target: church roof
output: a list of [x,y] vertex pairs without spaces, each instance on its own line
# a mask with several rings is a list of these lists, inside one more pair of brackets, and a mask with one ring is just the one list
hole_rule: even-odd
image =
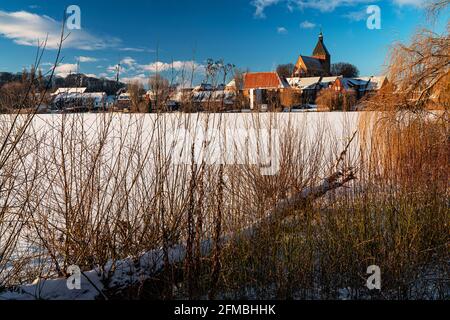
[[324,34],[320,33],[318,42],[313,52],[313,56],[329,56],[330,54],[325,45],[323,39],[323,35]]
[[323,66],[320,60],[316,58],[307,56],[302,56],[301,54],[300,59],[302,60],[304,65],[308,71],[324,71]]

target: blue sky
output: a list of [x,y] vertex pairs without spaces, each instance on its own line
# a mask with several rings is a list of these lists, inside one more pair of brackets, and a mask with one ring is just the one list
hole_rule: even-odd
[[[206,58],[222,59],[245,70],[258,71],[272,71],[281,63],[295,62],[299,54],[310,55],[314,47],[321,27],[325,35],[325,42],[332,55],[333,62],[345,61],[357,65],[363,75],[376,75],[382,73],[389,46],[394,40],[407,41],[419,26],[429,26],[421,6],[426,0],[195,0],[146,0],[111,1],[101,0],[16,0],[0,2],[0,71],[17,72],[33,61],[36,50],[33,45],[38,38],[42,39],[49,33],[50,40],[44,59],[45,64],[53,61],[60,23],[65,7],[75,4],[81,8],[81,31],[72,31],[63,50],[64,59],[57,72],[63,76],[73,71],[79,59],[82,73],[111,78],[117,61],[122,61],[124,79],[145,78],[157,70],[195,70],[200,74]],[[366,26],[367,15],[364,10],[372,3],[381,7],[382,30],[369,30]],[[449,16],[448,11],[434,28],[436,32],[443,32]]]

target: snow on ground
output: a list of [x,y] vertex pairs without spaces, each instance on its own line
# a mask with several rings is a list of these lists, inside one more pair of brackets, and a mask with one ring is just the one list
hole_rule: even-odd
[[[159,121],[164,120],[165,135],[169,137],[176,136],[175,132],[181,128],[203,125],[207,122],[214,128],[225,128],[231,132],[238,129],[261,128],[271,128],[281,131],[289,126],[300,131],[303,138],[308,140],[311,148],[317,143],[317,137],[325,135],[327,146],[323,155],[324,159],[335,156],[332,149],[338,145],[338,149],[345,145],[358,126],[359,113],[267,113],[265,114],[170,114],[161,116],[153,115],[131,115],[117,114],[112,116],[113,135],[120,136],[125,130],[129,136],[133,136],[133,131],[142,128],[150,136],[154,127],[158,125]],[[68,290],[66,279],[39,279],[32,284],[20,286],[17,290],[0,293],[0,299],[19,300],[45,299],[52,300],[91,300],[99,297],[105,288],[103,272],[99,270],[92,270],[83,274],[81,278],[82,290]],[[163,262],[163,253],[161,249],[156,249],[144,254],[137,262],[132,259],[123,260],[106,267],[107,271],[113,270],[111,279],[107,288],[121,288],[140,281],[161,270]],[[104,119],[112,115],[90,114],[79,115],[38,115],[33,122],[33,128],[37,135],[44,134],[50,136],[57,136],[62,120],[77,117],[82,119],[83,125],[82,129],[86,132],[89,139],[95,140],[99,133],[99,128],[105,125]],[[176,246],[171,249],[169,254],[171,262],[175,263],[184,260],[185,250],[183,246]],[[7,116],[1,116],[0,121],[8,121]],[[207,251],[210,243],[206,241],[204,250]],[[354,146],[351,152],[357,152],[358,147]],[[110,141],[114,150],[114,138]],[[126,127],[131,124],[131,133]],[[143,137],[143,141],[148,141],[148,137]]]
[[[87,272],[83,272],[81,276],[81,289],[69,290],[67,285],[68,279],[62,278],[45,280],[41,279],[37,280],[32,284],[19,286],[15,290],[11,290],[4,292],[0,292],[0,300],[94,300],[102,297],[105,289],[122,289],[150,278],[163,269],[163,249],[156,249],[146,253],[136,260],[131,258],[119,261],[113,264],[111,262],[105,267],[105,271],[93,270]],[[168,255],[170,264],[177,264],[184,260],[186,253],[185,246],[181,245],[176,245],[169,249]],[[205,240],[202,244],[202,253],[207,254],[211,249],[211,241]],[[104,283],[105,278],[103,275],[110,272],[112,275],[109,279],[107,288]]]
[[99,294],[99,290],[103,290],[104,288],[99,275],[96,271],[85,272],[81,279],[81,290],[69,290],[67,286],[67,279],[36,280],[34,284],[20,286],[14,291],[8,291],[1,293],[0,291],[0,300],[94,300]]

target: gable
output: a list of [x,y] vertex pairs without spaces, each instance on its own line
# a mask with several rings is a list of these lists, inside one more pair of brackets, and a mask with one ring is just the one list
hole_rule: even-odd
[[281,80],[277,73],[271,72],[263,72],[259,73],[246,73],[244,77],[244,89],[249,90],[247,89],[270,88],[284,88],[285,86]]

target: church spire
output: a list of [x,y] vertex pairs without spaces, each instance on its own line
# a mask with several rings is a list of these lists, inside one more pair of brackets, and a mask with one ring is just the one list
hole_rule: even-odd
[[324,59],[329,56],[330,56],[330,54],[327,49],[324,43],[324,36],[322,30],[319,35],[319,40],[313,52],[313,56],[316,57],[323,57]]
[[319,35],[319,39],[317,44],[313,52],[313,57],[320,60],[323,67],[325,71],[328,76],[331,72],[331,56],[324,43],[324,36],[322,30],[321,31]]

